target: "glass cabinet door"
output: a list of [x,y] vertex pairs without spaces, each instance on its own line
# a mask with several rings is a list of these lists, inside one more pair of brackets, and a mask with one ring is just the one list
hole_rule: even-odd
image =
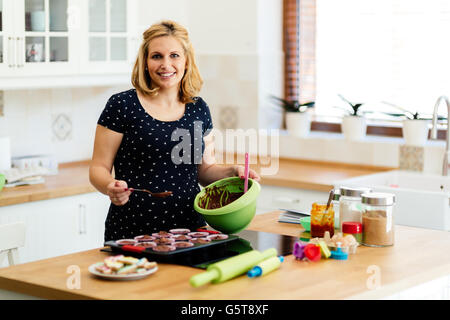
[[90,62],[101,61],[127,61],[127,5],[126,0],[89,0],[89,17],[88,21],[89,25],[88,30],[89,34],[88,47],[89,53],[88,57]]
[[3,17],[3,0],[0,0],[0,64],[3,64],[4,62],[4,47],[7,45],[4,45],[4,36]]
[[25,0],[25,46],[24,51],[26,63],[61,62],[69,62],[69,43],[67,21],[68,0]]

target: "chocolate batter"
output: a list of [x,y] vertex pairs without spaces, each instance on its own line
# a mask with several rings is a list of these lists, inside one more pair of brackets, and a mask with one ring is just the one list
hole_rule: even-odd
[[220,208],[229,204],[241,197],[245,192],[240,192],[232,193],[226,189],[225,185],[221,187],[213,186],[205,189],[205,193],[199,200],[199,207],[205,209],[215,209]]

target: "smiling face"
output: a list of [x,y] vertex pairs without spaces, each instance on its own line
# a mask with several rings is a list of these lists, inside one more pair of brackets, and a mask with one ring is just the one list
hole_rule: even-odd
[[164,36],[153,39],[150,43],[149,42],[147,64],[148,72],[151,78],[152,82],[162,90],[173,89],[179,90],[178,89],[185,72],[186,64],[186,59],[182,45],[175,37],[169,36]]

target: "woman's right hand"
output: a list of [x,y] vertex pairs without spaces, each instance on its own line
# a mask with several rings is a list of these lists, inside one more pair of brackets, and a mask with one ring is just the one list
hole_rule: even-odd
[[131,191],[129,190],[126,182],[122,180],[113,180],[112,182],[108,184],[107,189],[107,194],[109,197],[112,203],[117,206],[121,206],[127,203],[128,202]]

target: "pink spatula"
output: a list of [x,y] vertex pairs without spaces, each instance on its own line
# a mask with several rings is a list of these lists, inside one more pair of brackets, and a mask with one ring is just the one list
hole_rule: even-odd
[[244,193],[246,193],[248,189],[248,185],[249,171],[249,159],[248,152],[246,152],[245,155],[245,174],[244,189]]

